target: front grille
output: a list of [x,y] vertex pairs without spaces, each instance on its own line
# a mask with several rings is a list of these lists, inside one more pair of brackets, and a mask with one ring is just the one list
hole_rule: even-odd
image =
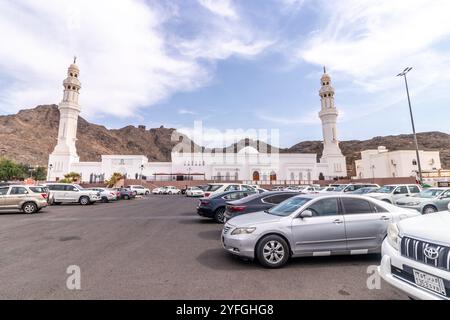
[[[404,237],[401,242],[401,255],[407,258],[429,265],[433,266],[437,268],[446,270],[450,272],[450,247],[440,245],[429,242],[419,240],[407,237]],[[431,248],[435,249],[438,253],[437,258],[433,259],[426,256],[424,252],[426,248]]]

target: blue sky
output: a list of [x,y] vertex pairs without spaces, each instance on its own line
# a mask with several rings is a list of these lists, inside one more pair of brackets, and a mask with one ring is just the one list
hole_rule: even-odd
[[0,114],[8,114],[40,104],[59,103],[62,95],[61,83],[73,55],[77,54],[83,88],[81,96],[82,116],[93,122],[116,129],[129,124],[138,125],[176,127],[189,134],[195,121],[203,121],[208,146],[224,144],[213,134],[207,135],[211,130],[250,129],[279,129],[281,146],[289,146],[304,140],[321,139],[320,122],[317,115],[320,105],[318,93],[323,64],[327,66],[336,90],[336,103],[341,113],[339,120],[339,136],[341,140],[364,139],[376,136],[411,132],[404,85],[395,75],[407,66],[415,67],[409,75],[417,131],[450,131],[446,118],[450,116],[448,89],[450,74],[450,25],[447,21],[447,13],[450,9],[450,1],[400,0],[395,1],[379,0],[174,0],[170,1],[142,0],[94,1],[20,0],[16,1],[0,1],[0,28],[3,40],[0,46]]

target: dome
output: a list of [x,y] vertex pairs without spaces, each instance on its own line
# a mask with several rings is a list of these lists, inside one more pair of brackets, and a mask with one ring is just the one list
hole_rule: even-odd
[[75,70],[79,71],[79,69],[77,65],[75,64],[71,64],[69,68],[69,70]]
[[259,154],[259,152],[256,148],[249,146],[243,148],[237,153],[240,154]]

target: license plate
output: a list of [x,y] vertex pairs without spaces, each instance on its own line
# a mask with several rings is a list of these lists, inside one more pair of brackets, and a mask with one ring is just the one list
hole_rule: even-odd
[[414,275],[415,283],[419,286],[442,295],[446,296],[446,290],[445,288],[443,279],[437,277],[420,271],[414,270],[413,269]]

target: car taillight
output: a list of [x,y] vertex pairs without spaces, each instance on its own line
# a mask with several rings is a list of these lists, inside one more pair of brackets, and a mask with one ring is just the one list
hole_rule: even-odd
[[41,196],[45,199],[47,199],[48,195],[46,193],[42,193]]
[[209,197],[211,193],[205,193],[205,197]]
[[227,206],[227,210],[230,212],[241,212],[245,211],[246,207],[247,206],[238,206],[230,205],[232,206]]
[[209,204],[209,201],[202,201],[204,200],[200,201],[200,205],[204,206]]

